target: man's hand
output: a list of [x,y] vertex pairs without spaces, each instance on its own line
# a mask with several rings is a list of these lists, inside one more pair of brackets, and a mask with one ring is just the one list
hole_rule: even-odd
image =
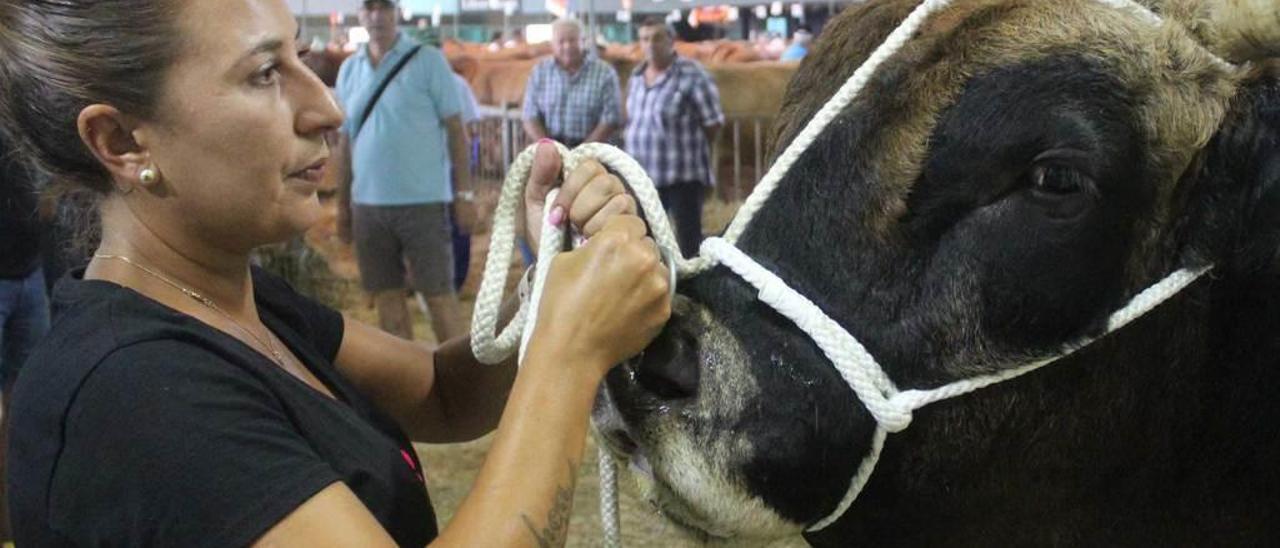
[[472,199],[455,198],[452,207],[454,217],[463,233],[470,235],[475,233],[481,224],[483,219],[482,204]]

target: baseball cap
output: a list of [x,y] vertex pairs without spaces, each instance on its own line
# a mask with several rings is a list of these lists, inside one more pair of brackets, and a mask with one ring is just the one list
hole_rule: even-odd
[[391,7],[396,7],[400,3],[396,0],[363,0],[363,6],[366,8],[370,8],[376,5],[383,5]]

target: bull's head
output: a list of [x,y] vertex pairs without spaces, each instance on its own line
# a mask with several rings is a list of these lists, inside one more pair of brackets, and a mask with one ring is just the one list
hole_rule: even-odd
[[[800,158],[738,240],[739,247],[813,301],[861,341],[900,388],[926,388],[1024,363],[1101,332],[1109,315],[1137,292],[1177,268],[1215,264],[1214,272],[1147,317],[1046,370],[919,411],[913,427],[889,439],[878,470],[846,516],[810,541],[870,539],[915,542],[1186,538],[1188,534],[1273,532],[1280,509],[1280,441],[1255,429],[1280,420],[1280,279],[1280,73],[1270,58],[1280,46],[1280,10],[1274,0],[1150,2],[1167,20],[1159,26],[1097,0],[964,0],[932,16]],[[869,446],[875,423],[809,337],[757,299],[755,289],[721,267],[681,282],[672,321],[641,359],[611,372],[597,407],[595,425],[619,456],[630,461],[643,494],[673,520],[716,537],[766,537],[796,534],[834,511]],[[777,129],[779,147],[784,147],[917,2],[874,1],[851,8],[832,21],[790,85]],[[1209,52],[1242,64],[1229,68]]]

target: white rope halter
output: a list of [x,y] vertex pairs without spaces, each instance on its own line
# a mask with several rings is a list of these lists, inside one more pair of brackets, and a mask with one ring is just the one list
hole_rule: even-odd
[[[1111,314],[1104,334],[1068,345],[1056,355],[995,373],[958,381],[928,390],[899,390],[877,362],[852,334],[813,303],[737,248],[735,243],[801,154],[860,92],[877,68],[914,36],[927,16],[948,6],[952,0],[923,0],[850,77],[777,158],[751,195],[747,198],[722,237],[705,240],[698,258],[683,260],[652,182],[635,160],[609,145],[585,144],[570,152],[558,143],[566,175],[584,158],[596,158],[632,186],[655,239],[674,259],[682,279],[702,273],[720,263],[757,288],[758,298],[791,320],[817,344],[877,423],[869,452],[861,460],[844,497],[832,512],[808,528],[809,532],[824,529],[845,513],[870,478],[888,433],[899,432],[910,426],[913,411],[931,403],[958,396],[1032,371],[1061,359],[1150,311],[1207,272],[1212,266],[1176,271],[1133,297],[1123,308]],[[516,334],[523,328],[525,340],[532,332],[529,309],[536,310],[551,258],[562,247],[564,232],[544,221],[531,307],[524,305],[503,333],[496,334],[497,313],[512,252],[517,211],[531,167],[535,146],[519,154],[507,176],[495,217],[493,241],[477,301],[472,333],[473,352],[482,362],[497,363],[514,351]],[[602,482],[602,514],[605,518],[606,546],[619,546],[615,488]],[[1160,17],[1131,0],[1097,0],[1103,3],[1135,14],[1146,21],[1159,25]],[[601,476],[611,484],[614,472],[612,459],[600,449]]]

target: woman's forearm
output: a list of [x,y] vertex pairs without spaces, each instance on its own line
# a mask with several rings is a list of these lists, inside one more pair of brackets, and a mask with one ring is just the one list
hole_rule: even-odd
[[523,373],[517,378],[499,425],[496,437],[472,490],[438,541],[442,545],[491,546],[562,546],[567,532],[578,466],[581,462],[588,425],[588,417],[600,377],[590,372],[603,368],[564,364],[554,342],[534,340],[526,357]]
[[439,408],[442,418],[430,426],[436,430],[414,438],[426,441],[452,443],[474,440],[491,432],[497,427],[515,380],[517,372],[515,356],[499,364],[490,365],[477,362],[471,351],[469,337],[450,340],[435,351],[435,382],[430,397],[429,407]]
[[[470,337],[461,337],[446,342],[436,349],[433,361],[435,365],[435,381],[427,408],[438,409],[442,417],[431,425],[435,430],[415,437],[424,441],[453,443],[473,440],[492,432],[498,424],[517,373],[516,356],[512,356],[502,363],[490,365],[479,362],[472,353]],[[507,300],[500,311],[498,324],[505,326],[515,314],[521,301],[514,297]]]

